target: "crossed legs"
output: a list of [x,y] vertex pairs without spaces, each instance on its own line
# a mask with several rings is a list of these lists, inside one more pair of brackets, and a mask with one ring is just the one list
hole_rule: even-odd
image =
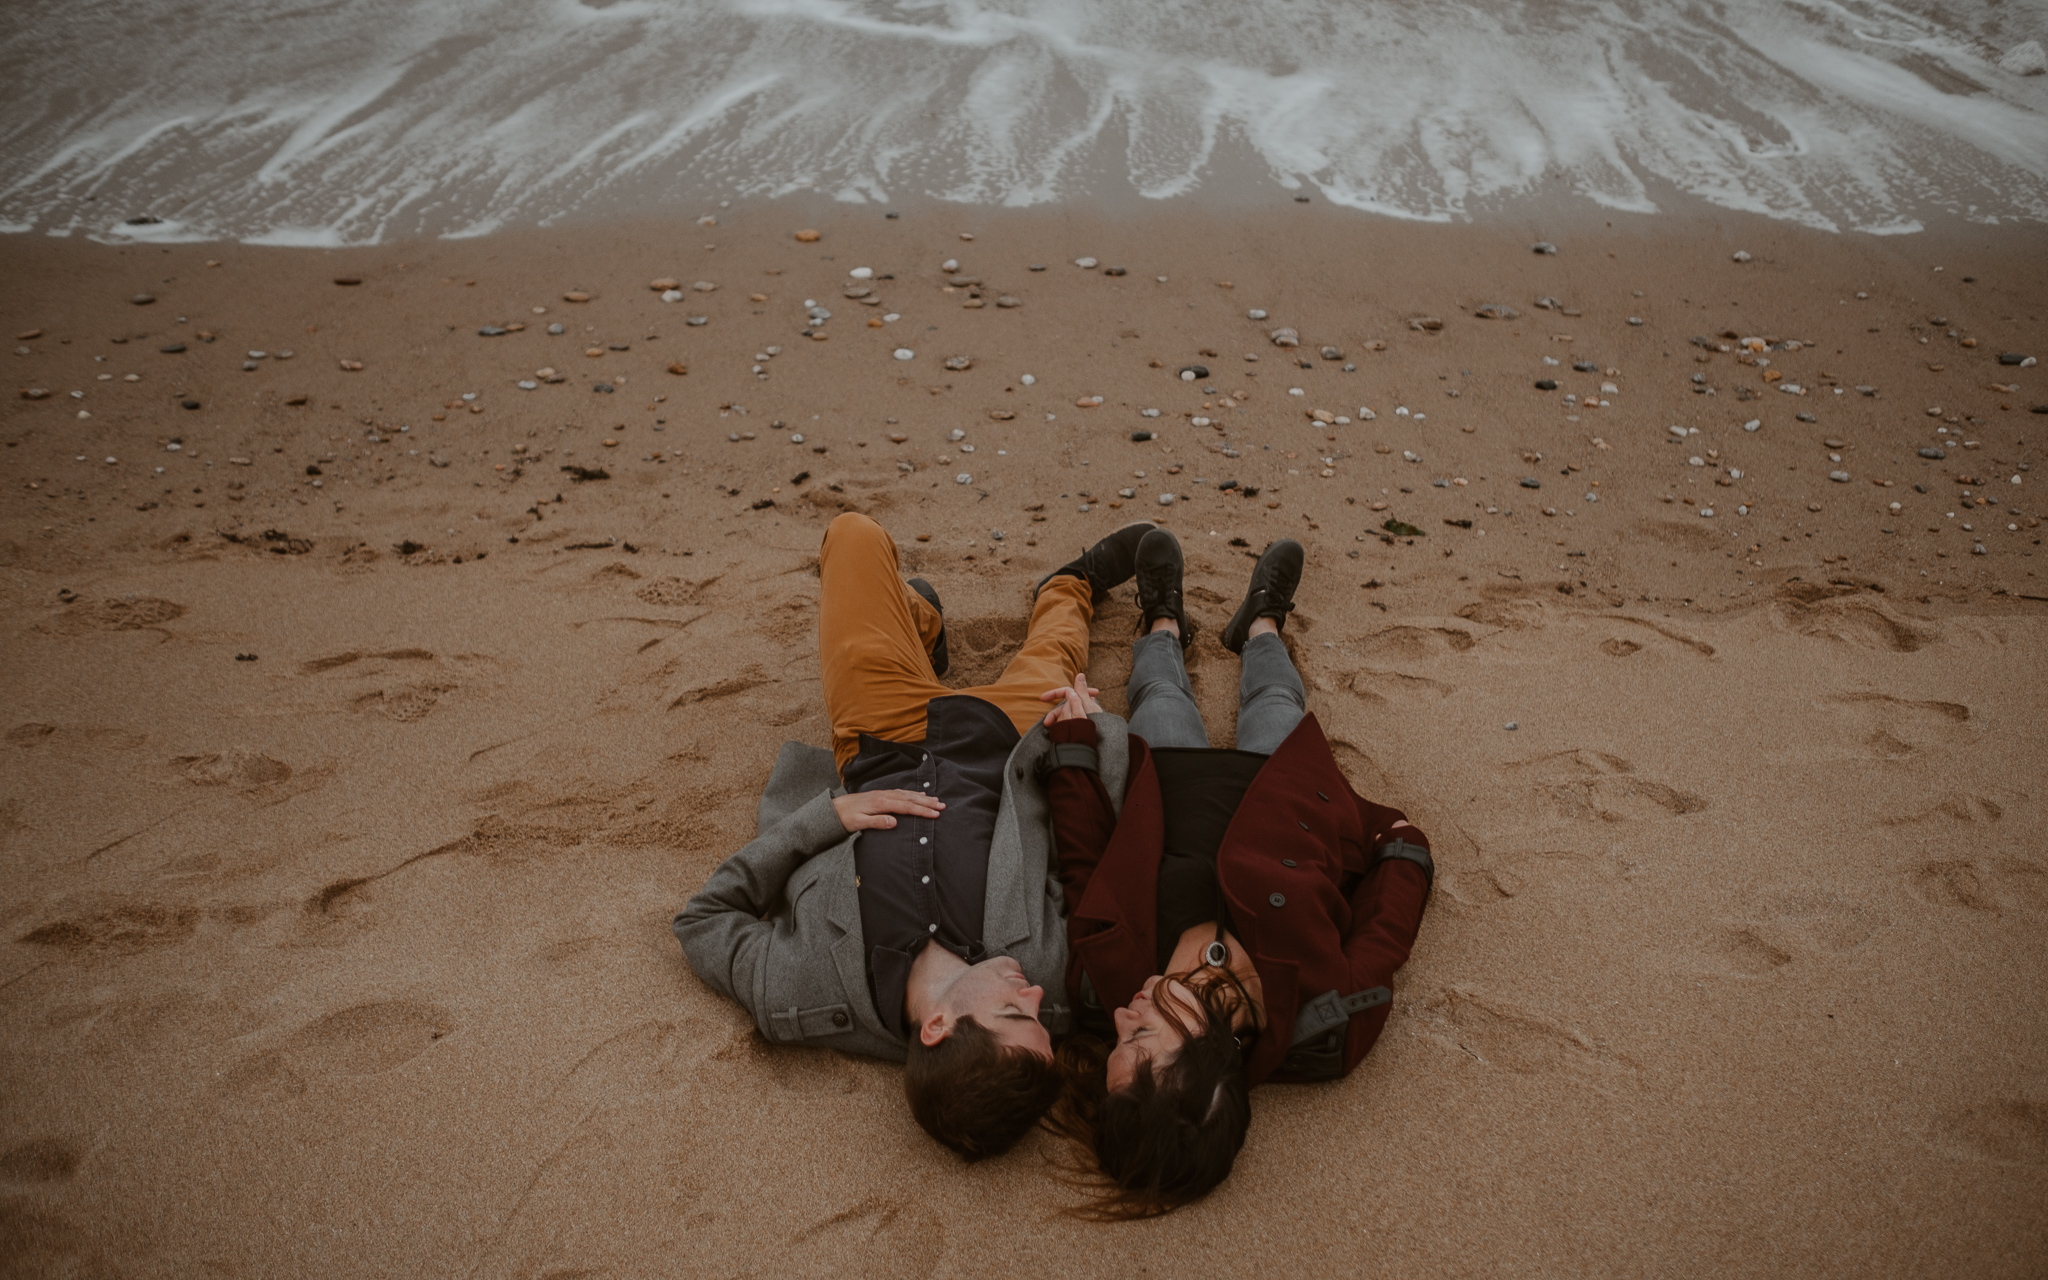
[[862,732],[895,742],[920,742],[926,737],[926,706],[932,698],[964,694],[980,697],[1004,711],[1021,734],[1028,731],[1046,711],[1041,693],[1067,683],[1086,666],[1093,609],[1090,584],[1082,578],[1055,575],[1038,590],[1025,642],[995,683],[962,690],[949,689],[934,676],[929,655],[943,625],[939,611],[909,588],[899,573],[897,548],[887,532],[870,517],[848,512],[830,522],[820,553],[819,637],[824,696],[837,762],[842,769],[857,753]]

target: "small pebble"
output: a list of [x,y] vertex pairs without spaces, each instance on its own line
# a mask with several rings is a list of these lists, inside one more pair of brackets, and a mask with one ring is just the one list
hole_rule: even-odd
[[1817,416],[1811,413],[1802,411],[1795,415],[1796,420],[1807,423],[1817,423]]
[[814,229],[803,229],[794,233],[794,239],[803,243],[815,243],[821,238],[820,232]]
[[955,484],[965,485],[971,482],[972,478],[971,474],[966,472],[962,472],[955,475]]
[[853,269],[849,272],[849,276],[854,279],[865,280],[873,278],[874,274],[873,268],[865,267],[858,267]]
[[1627,323],[1632,326],[1641,326],[1646,322],[1640,317],[1631,316],[1627,318]]
[[1506,731],[1515,731],[1519,729],[1519,726],[1517,722],[1507,722],[1504,727]]
[[558,322],[549,324],[547,331],[550,335],[560,336],[565,333],[565,326]]
[[1531,247],[1533,252],[1540,255],[1554,255],[1558,253],[1557,245],[1549,242],[1538,242]]
[[1162,493],[1158,495],[1158,503],[1162,506],[1168,506],[1173,504],[1176,499],[1176,495],[1169,493]]
[[1090,257],[1083,257],[1074,260],[1076,266],[1086,269],[1093,269],[1097,264],[1097,259]]
[[1752,260],[1751,254],[1746,251],[1736,251],[1732,256],[1733,261],[1739,263],[1746,263]]
[[160,353],[167,354],[177,354],[184,353],[187,349],[186,344],[180,343],[172,343],[160,348]]
[[1556,390],[1559,384],[1553,379],[1542,379],[1536,380],[1535,385],[1536,389],[1547,391]]
[[156,301],[155,296],[147,293],[135,294],[131,299],[131,303],[138,306],[144,306],[152,304]]
[[1524,477],[1519,481],[1520,487],[1531,489],[1540,489],[1541,485],[1540,481],[1533,477]]
[[1755,432],[1759,430],[1762,425],[1760,419],[1753,419],[1743,424],[1743,430],[1747,432]]
[[1254,308],[1247,311],[1248,318],[1254,321],[1261,321],[1268,318],[1268,314],[1267,310]]
[[488,337],[505,336],[508,331],[504,328],[496,326],[483,326],[478,331],[480,336]]
[[1519,312],[1515,309],[1504,304],[1496,303],[1490,303],[1478,307],[1474,313],[1478,318],[1495,319],[1511,319],[1518,318]]
[[1944,450],[1934,447],[1922,447],[1917,451],[1919,457],[1934,460],[1942,460],[1946,458],[1946,454]]
[[1845,483],[1852,479],[1849,472],[1841,470],[1834,470],[1829,473],[1829,478],[1833,481],[1839,483]]

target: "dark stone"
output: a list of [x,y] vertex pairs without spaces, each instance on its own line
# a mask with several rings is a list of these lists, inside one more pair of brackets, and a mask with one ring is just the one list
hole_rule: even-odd
[[615,392],[615,388],[610,383],[598,383],[593,385],[593,392],[600,393],[611,394]]
[[2015,366],[2022,364],[2027,357],[2023,353],[2011,352],[2000,353],[1998,358],[2000,365]]
[[1234,479],[1227,479],[1220,482],[1217,487],[1219,492],[1228,491],[1237,488],[1240,483]]
[[1446,518],[1444,521],[1445,525],[1466,529],[1472,528],[1474,522],[1470,519],[1454,519]]
[[[130,298],[133,305],[144,306],[153,304],[156,300],[154,295],[146,293],[139,293]],[[2017,357],[2015,359],[2007,363],[2017,363]]]
[[1553,379],[1538,379],[1534,384],[1537,389],[1547,391],[1556,390],[1559,384]]
[[305,474],[309,476],[320,476],[324,474],[322,470],[319,466],[309,464],[305,470]]
[[1599,366],[1592,362],[1583,360],[1575,360],[1572,366],[1575,371],[1587,373],[1595,373],[1599,372]]
[[182,343],[172,343],[160,348],[160,353],[167,354],[177,354],[184,353],[187,349],[186,345]]
[[1140,430],[1131,432],[1130,439],[1134,442],[1147,442],[1157,439],[1157,433],[1149,430]]
[[1127,269],[1120,266],[1114,266],[1103,269],[1103,274],[1107,276],[1114,276],[1119,277],[1127,275]]
[[1205,379],[1210,376],[1210,371],[1207,366],[1197,365],[1182,366],[1178,373],[1183,374],[1192,372],[1197,380]]
[[1557,246],[1549,242],[1538,242],[1532,246],[1532,252],[1539,255],[1554,255],[1558,253]]
[[360,285],[362,281],[361,277],[357,276],[339,276],[334,278],[334,283],[339,286],[347,287]]
[[1798,421],[1809,423],[1817,423],[1817,416],[1809,412],[1801,412],[1795,415]]
[[195,399],[185,399],[180,402],[183,408],[189,410],[197,410],[201,408],[201,402]]
[[1934,447],[1923,447],[1918,450],[1918,456],[1925,459],[1938,460],[1944,460],[1947,456],[1944,450]]
[[158,216],[145,214],[125,220],[125,225],[135,226],[154,225],[159,224],[164,220]]
[[1541,485],[1540,481],[1533,477],[1524,477],[1519,482],[1521,487],[1529,489],[1540,489]]

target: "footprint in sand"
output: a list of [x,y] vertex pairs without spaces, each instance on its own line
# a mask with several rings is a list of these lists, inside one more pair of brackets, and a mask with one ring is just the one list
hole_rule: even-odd
[[1778,589],[1777,613],[1794,629],[1808,636],[1836,641],[1860,647],[1900,653],[1915,652],[1935,642],[1941,633],[1935,624],[1917,622],[1900,615],[1895,607],[1853,585],[1789,583]]
[[1908,700],[1870,691],[1836,696],[1827,700],[1855,725],[1851,735],[1872,756],[1879,759],[1897,759],[1930,749],[1951,750],[1972,744],[1978,736],[1968,726],[1972,710],[1963,703],[1933,700]]
[[1595,1043],[1584,1034],[1557,1021],[1468,989],[1453,987],[1416,1002],[1420,1034],[1485,1064],[1520,1075],[1565,1075],[1596,1085],[1629,1082],[1638,1068],[1632,1060]]
[[39,628],[67,636],[97,632],[115,632],[153,630],[169,636],[163,626],[187,613],[186,606],[166,599],[133,595],[90,602],[79,601],[60,613],[49,623]]
[[222,1076],[225,1089],[250,1100],[291,1098],[304,1094],[310,1075],[369,1076],[389,1071],[416,1057],[455,1029],[452,1014],[438,1005],[404,1000],[356,1005],[331,1013],[301,1028],[276,1047],[248,1057]]
[[1930,1135],[1934,1145],[1954,1155],[2011,1167],[2048,1165],[2048,1101],[2011,1097],[1949,1106],[1942,1112]]
[[1431,627],[1408,625],[1397,625],[1378,630],[1343,646],[1359,653],[1395,661],[1421,661],[1449,653],[1468,652],[1476,646],[1477,641],[1470,631],[1448,626]]
[[197,907],[150,904],[131,904],[50,921],[18,936],[17,942],[72,952],[98,951],[119,954],[131,954],[186,942],[196,930],[201,916]]
[[1571,850],[1542,850],[1505,855],[1484,866],[1439,875],[1438,883],[1460,905],[1478,907],[1495,905],[1529,893],[1581,893],[1594,885],[1624,881],[1638,868],[1616,853],[1588,853]]
[[75,1175],[83,1159],[83,1153],[72,1142],[56,1137],[42,1137],[19,1142],[0,1151],[0,1182],[35,1185],[68,1181]]
[[1509,776],[1526,779],[1567,819],[1614,823],[1635,819],[1664,818],[1702,811],[1710,805],[1705,797],[1637,776],[1632,763],[1623,757],[1584,749],[1573,749],[1506,765]]
[[1891,923],[1888,915],[1877,905],[1826,893],[1797,893],[1766,903],[1747,918],[1720,927],[1708,948],[1713,971],[1750,977],[1765,976],[1806,957],[1819,957],[1855,949]]
[[1599,647],[1601,651],[1611,657],[1626,658],[1641,650],[1642,646],[1637,642],[1617,637],[1612,637],[1602,642]]

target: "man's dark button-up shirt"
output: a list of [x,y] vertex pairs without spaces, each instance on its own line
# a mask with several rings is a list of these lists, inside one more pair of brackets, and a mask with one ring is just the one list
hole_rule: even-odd
[[926,740],[918,744],[895,743],[864,734],[843,775],[848,791],[906,790],[934,796],[947,806],[936,820],[898,814],[895,828],[864,830],[854,846],[858,893],[871,995],[884,1025],[905,1030],[905,991],[913,958],[931,940],[972,964],[988,958],[982,939],[989,855],[1007,760],[1021,738],[1007,715],[991,703],[966,694],[935,698],[928,704]]

